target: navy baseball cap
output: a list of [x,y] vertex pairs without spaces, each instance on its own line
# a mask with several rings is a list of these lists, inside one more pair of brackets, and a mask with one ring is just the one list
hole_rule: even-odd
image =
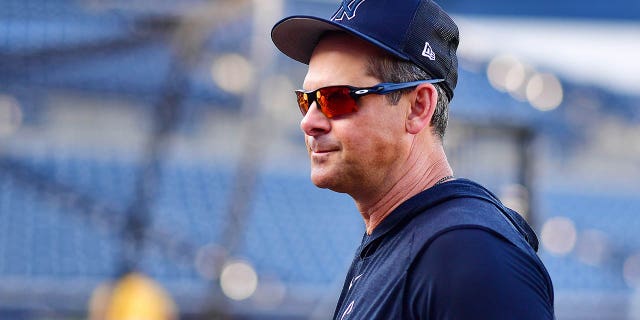
[[308,64],[313,51],[323,34],[329,31],[342,31],[363,39],[401,59],[412,62],[434,78],[442,78],[446,94],[451,99],[457,83],[458,67],[456,52],[459,41],[459,33],[456,24],[441,7],[431,0],[343,0],[339,5],[337,11],[327,19],[315,16],[299,15],[287,17],[275,24],[271,32],[272,39],[277,48],[292,59]]

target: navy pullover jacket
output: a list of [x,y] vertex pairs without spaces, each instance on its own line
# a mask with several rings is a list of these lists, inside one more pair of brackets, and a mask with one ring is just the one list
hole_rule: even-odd
[[552,282],[545,267],[536,254],[538,243],[536,235],[522,217],[506,207],[490,192],[478,184],[465,179],[457,179],[433,187],[418,194],[399,206],[369,235],[365,235],[348,272],[334,315],[334,319],[427,319],[431,320],[450,319],[498,320],[503,319],[533,320],[554,319],[554,302]]

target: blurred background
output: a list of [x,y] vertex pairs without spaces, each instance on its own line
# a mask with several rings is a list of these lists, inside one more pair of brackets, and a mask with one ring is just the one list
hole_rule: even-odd
[[[301,85],[306,68],[276,52],[269,38],[270,27],[283,16],[295,13],[329,15],[338,7],[336,0],[128,0],[0,0],[0,319],[326,319],[331,317],[346,270],[365,228],[350,197],[313,187],[308,178],[308,165],[293,90]],[[456,175],[482,182],[531,222],[541,239],[540,254],[555,284],[557,319],[640,319],[640,38],[640,4],[637,0],[577,1],[440,0],[440,4],[452,15],[461,29],[460,79],[451,108],[451,120],[445,144]]]

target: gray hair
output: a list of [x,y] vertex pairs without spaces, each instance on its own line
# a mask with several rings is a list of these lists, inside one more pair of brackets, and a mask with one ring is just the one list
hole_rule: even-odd
[[[385,55],[382,57],[378,56],[374,56],[369,59],[368,72],[372,75],[378,78],[383,82],[407,82],[428,79],[432,78],[429,74],[412,63],[408,61],[404,61],[389,55]],[[448,110],[449,100],[439,82],[433,85],[436,89],[438,97],[436,107],[430,124],[433,126],[433,133],[437,135],[443,141],[448,121]],[[387,95],[388,102],[396,106],[402,96],[413,89],[410,88],[391,93]]]

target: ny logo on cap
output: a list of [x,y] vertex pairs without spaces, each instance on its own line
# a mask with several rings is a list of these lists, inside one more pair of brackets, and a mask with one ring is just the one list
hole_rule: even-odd
[[330,20],[335,21],[342,21],[346,17],[349,21],[356,16],[356,12],[358,8],[361,4],[365,2],[365,0],[343,0],[341,6],[333,16]]

